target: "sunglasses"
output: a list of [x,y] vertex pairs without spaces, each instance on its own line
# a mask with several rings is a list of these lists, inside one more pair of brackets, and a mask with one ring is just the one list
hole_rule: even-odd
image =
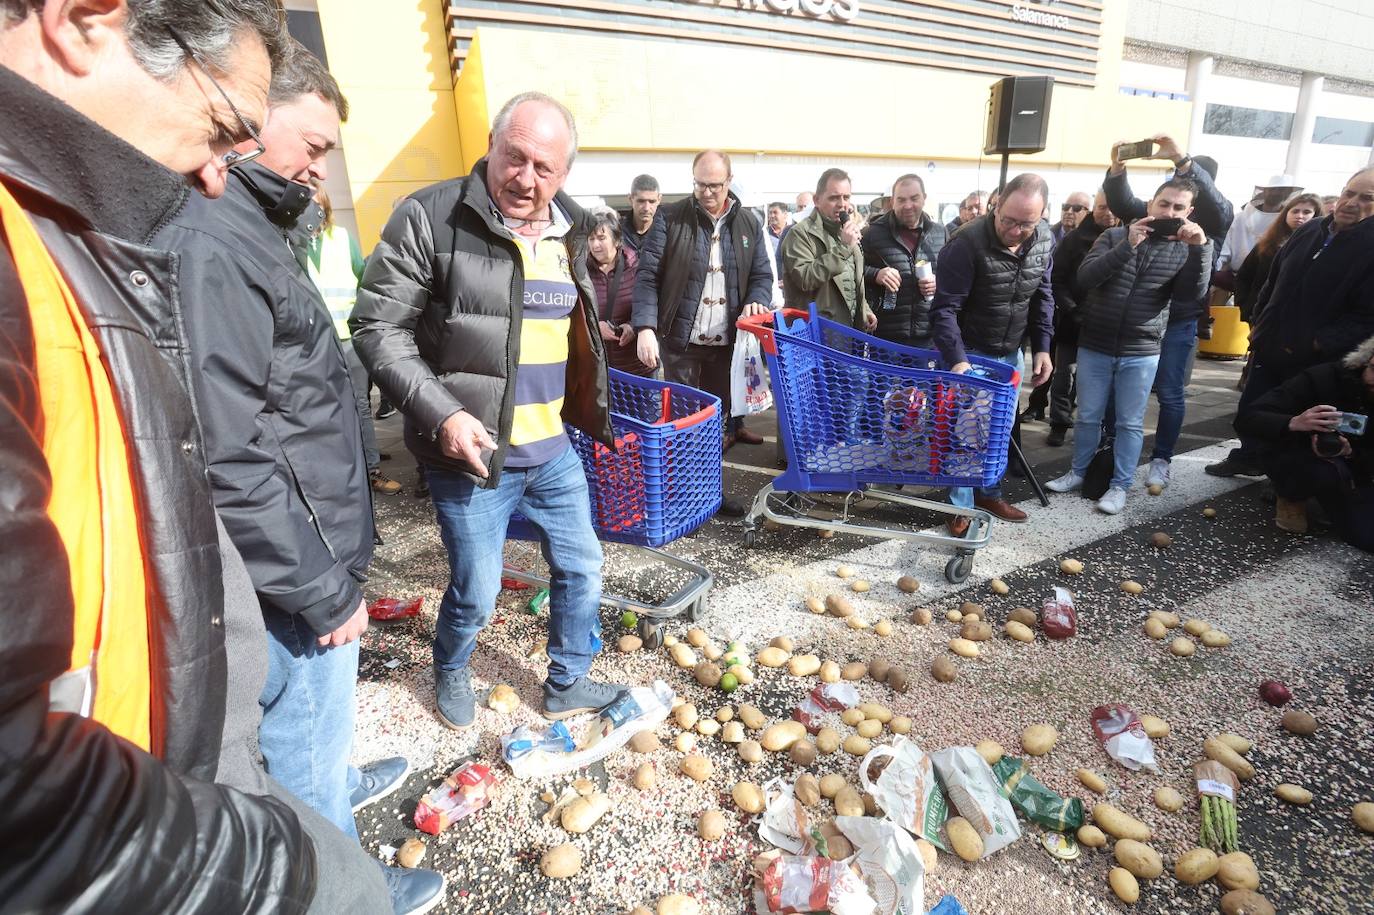
[[232,167],[249,162],[263,155],[266,150],[262,140],[252,125],[231,100],[226,91],[211,74],[208,64],[194,52],[176,30],[169,27],[168,32],[185,55],[199,66],[208,81],[214,86],[242,127],[244,132],[256,145],[256,149],[245,152],[231,150],[223,155],[222,160],[227,167]]
[[1081,205],[1066,204],[1062,205],[1061,210],[1067,212],[1072,212],[1077,213],[1085,211],[1089,208],[1087,206]]

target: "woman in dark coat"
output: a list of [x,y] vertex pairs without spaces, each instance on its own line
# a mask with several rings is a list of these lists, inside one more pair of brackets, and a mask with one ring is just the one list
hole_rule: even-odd
[[637,277],[638,256],[634,250],[622,244],[620,221],[617,214],[607,207],[592,212],[593,223],[588,238],[588,269],[597,299],[599,326],[610,366],[622,371],[648,377],[655,373],[637,359],[635,332],[630,322],[633,294]]

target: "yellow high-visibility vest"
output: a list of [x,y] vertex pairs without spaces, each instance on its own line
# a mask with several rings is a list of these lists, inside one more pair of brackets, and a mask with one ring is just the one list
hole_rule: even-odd
[[319,266],[315,265],[313,258],[307,258],[308,273],[324,300],[335,326],[338,338],[342,340],[350,339],[351,333],[347,323],[355,303],[358,282],[353,270],[350,235],[344,227],[336,225],[319,237]]

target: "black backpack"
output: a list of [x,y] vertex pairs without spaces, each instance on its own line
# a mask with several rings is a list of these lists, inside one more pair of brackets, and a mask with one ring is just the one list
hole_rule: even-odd
[[1083,497],[1094,500],[1102,498],[1109,488],[1114,469],[1114,455],[1113,438],[1107,437],[1098,447],[1085,471],[1081,491]]

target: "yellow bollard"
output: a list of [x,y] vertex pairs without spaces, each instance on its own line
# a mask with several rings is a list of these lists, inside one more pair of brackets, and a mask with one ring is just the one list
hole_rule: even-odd
[[[1248,351],[1250,326],[1240,318],[1240,310],[1237,306],[1226,304],[1212,304],[1209,311],[1213,321],[1211,338],[1198,340],[1198,352],[1200,356],[1218,359],[1232,359],[1243,358]],[[1211,301],[1215,303],[1228,301],[1229,297],[1223,290],[1214,289]]]

